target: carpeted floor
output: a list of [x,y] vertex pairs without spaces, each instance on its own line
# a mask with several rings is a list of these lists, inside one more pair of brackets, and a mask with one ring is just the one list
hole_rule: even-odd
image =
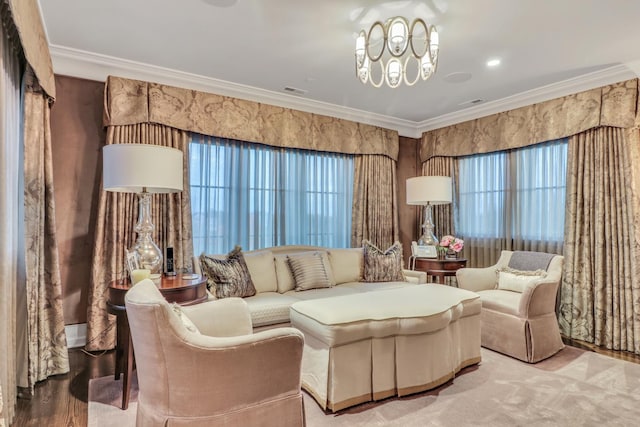
[[[308,427],[431,426],[629,426],[640,424],[640,365],[569,347],[553,357],[536,365],[530,365],[482,348],[482,361],[480,365],[463,370],[453,381],[434,390],[402,398],[392,398],[379,402],[364,404],[333,414],[323,412],[313,399],[305,394],[305,407]],[[137,391],[132,393],[132,402],[126,412],[119,409],[121,384],[110,376],[91,380],[89,386],[89,427],[123,427],[135,425]]]

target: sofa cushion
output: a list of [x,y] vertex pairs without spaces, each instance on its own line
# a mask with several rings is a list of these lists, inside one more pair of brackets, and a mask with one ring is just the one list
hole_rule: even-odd
[[244,258],[253,283],[258,293],[267,292],[277,292],[278,288],[278,284],[275,267],[274,254],[270,251],[264,250],[245,253]]
[[287,255],[275,255],[274,259],[277,279],[277,289],[279,293],[284,293],[293,290],[295,287],[295,281],[288,264],[288,260]]
[[402,269],[402,246],[400,242],[396,242],[389,248],[383,251],[365,239],[363,242],[364,264],[364,282],[371,282],[406,281]]
[[207,286],[211,292],[215,294],[216,298],[237,297],[245,297],[255,295],[256,291],[250,275],[240,247],[236,246],[227,256],[225,259],[219,259],[215,257],[204,254],[200,256],[201,265],[203,272],[207,277]]
[[552,254],[540,252],[520,251],[514,251],[511,255],[508,265],[510,268],[524,271],[547,270],[552,260],[557,254]]
[[396,281],[392,282],[349,282],[338,285],[335,287],[345,287],[353,289],[358,292],[369,292],[389,289],[393,289],[400,288],[408,286],[413,286],[413,284],[406,282],[401,282]]
[[190,318],[184,313],[180,305],[174,302],[171,306],[172,310],[180,320],[187,330],[193,333],[200,334],[200,331]]
[[314,299],[327,298],[337,296],[356,294],[360,292],[352,288],[340,286],[335,286],[330,288],[314,289],[303,292],[290,291],[284,294],[290,296],[299,300],[310,300]]
[[480,295],[482,302],[482,308],[512,315],[519,316],[519,306],[521,294],[516,292],[500,290],[485,290],[476,292]]
[[363,277],[364,259],[363,248],[345,248],[343,249],[330,249],[328,252],[329,260],[334,275],[335,283],[338,284],[350,282],[357,282],[361,281]]
[[255,296],[243,299],[248,305],[251,315],[253,328],[262,326],[289,322],[289,309],[290,305],[299,300],[276,292],[265,292],[256,294]]
[[328,288],[332,286],[331,282],[320,253],[316,251],[308,253],[292,256],[287,256],[288,263],[291,271],[294,278],[296,291],[302,291],[319,288]]
[[545,270],[527,271],[523,271],[512,269],[507,266],[496,271],[498,276],[497,285],[497,289],[522,293],[528,285],[534,283],[538,280],[544,278],[547,274]]

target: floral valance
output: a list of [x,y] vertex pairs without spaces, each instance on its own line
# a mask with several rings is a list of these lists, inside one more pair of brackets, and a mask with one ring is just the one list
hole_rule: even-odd
[[[45,34],[39,7],[36,0],[0,0],[2,3],[2,11],[3,19],[6,22],[5,14],[10,13],[10,24],[17,32],[23,52],[27,62],[37,78],[39,84],[49,97],[55,98],[55,83],[52,62],[50,54],[49,47]],[[9,10],[5,9],[5,4],[9,4]]]
[[421,163],[435,156],[460,156],[518,148],[574,135],[599,126],[630,128],[638,125],[638,79],[625,81],[536,104],[488,116],[423,133],[421,142],[420,153]]
[[398,160],[399,140],[397,131],[341,119],[214,94],[141,81],[109,76],[105,89],[105,126],[128,125],[148,122],[161,124],[188,131],[214,136],[265,144],[273,146],[352,154],[379,154]]

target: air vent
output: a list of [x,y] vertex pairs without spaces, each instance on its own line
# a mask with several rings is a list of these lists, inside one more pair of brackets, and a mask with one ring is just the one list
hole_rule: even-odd
[[484,100],[482,99],[473,99],[475,100],[471,100],[460,103],[459,106],[466,106],[475,105],[484,102]]
[[285,92],[298,95],[303,95],[307,93],[307,91],[305,90],[300,89],[292,87],[285,87],[284,90]]

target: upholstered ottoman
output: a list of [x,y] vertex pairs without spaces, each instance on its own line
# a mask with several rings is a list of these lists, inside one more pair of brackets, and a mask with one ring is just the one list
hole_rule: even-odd
[[383,399],[395,395],[401,396],[434,388],[450,380],[461,368],[480,362],[480,321],[481,303],[478,295],[470,291],[442,285],[425,285],[297,302],[290,307],[291,324],[305,334],[302,368],[302,387],[312,395],[322,408],[335,411],[364,402]]

